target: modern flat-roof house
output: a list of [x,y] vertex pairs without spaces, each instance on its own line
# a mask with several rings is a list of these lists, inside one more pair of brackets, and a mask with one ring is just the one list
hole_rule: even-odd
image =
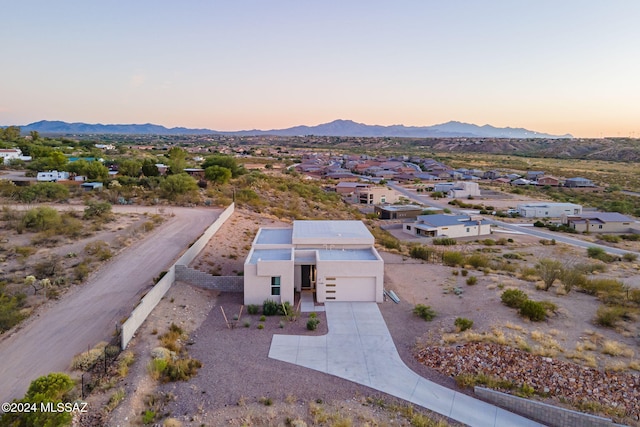
[[582,206],[577,204],[569,203],[551,203],[544,202],[540,203],[533,203],[517,204],[517,210],[519,215],[526,218],[558,218],[569,215],[577,215],[582,213]]
[[435,191],[446,193],[448,198],[458,198],[477,197],[481,195],[478,183],[472,182],[468,182],[458,181],[456,182],[441,183],[435,185],[434,190]]
[[399,197],[395,191],[386,186],[371,186],[367,187],[356,187],[351,195],[351,203],[372,205],[390,203],[394,203],[398,201]]
[[332,221],[307,220],[295,221],[291,228],[261,228],[255,238],[251,249],[244,263],[244,304],[261,304],[266,300],[273,300],[279,303],[287,301],[293,304],[295,292],[315,292],[316,302],[337,301],[364,301],[383,302],[384,263],[374,246],[374,238],[362,221]]
[[404,223],[403,228],[404,232],[413,236],[432,237],[449,237],[454,238],[465,237],[482,236],[491,234],[491,228],[490,224],[483,224],[483,216],[458,215],[436,214],[434,215],[422,215],[417,217],[416,221]]
[[591,180],[581,177],[576,177],[574,178],[569,178],[565,180],[564,186],[567,187],[576,188],[591,187],[595,187],[595,185]]
[[612,233],[625,233],[631,231],[634,227],[635,223],[634,219],[622,214],[615,212],[591,212],[578,215],[568,215],[563,218],[563,222],[571,228],[579,232]]
[[390,219],[414,219],[418,216],[422,214],[424,208],[418,205],[376,205],[374,208],[374,212],[377,214],[379,219],[389,220]]

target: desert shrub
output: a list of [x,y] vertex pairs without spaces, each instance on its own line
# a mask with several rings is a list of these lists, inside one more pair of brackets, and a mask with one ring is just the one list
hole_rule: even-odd
[[20,311],[24,304],[26,296],[24,294],[10,295],[3,293],[0,286],[0,333],[5,331],[11,328],[23,320],[24,316]]
[[249,306],[248,304],[247,310],[250,315],[255,315],[259,313],[259,309],[260,309],[259,305],[255,304],[250,304]]
[[265,300],[263,304],[263,314],[266,316],[273,316],[278,314],[279,310],[279,304],[272,300]]
[[426,321],[429,321],[434,320],[432,319],[436,317],[436,312],[429,306],[428,306],[421,304],[417,304],[414,308],[412,312],[413,312],[413,314],[421,318]]
[[637,260],[638,256],[637,254],[629,252],[628,252],[623,255],[623,260],[629,262],[633,262]]
[[615,327],[616,323],[628,315],[628,309],[624,307],[618,306],[609,306],[601,305],[597,310],[595,320],[594,318],[595,323],[601,326],[606,327]]
[[496,245],[496,241],[492,239],[485,239],[481,242],[486,246],[494,246]]
[[320,322],[320,320],[316,318],[311,318],[307,321],[306,326],[307,329],[312,331],[317,329],[317,327]]
[[544,289],[545,291],[549,289],[557,279],[561,277],[563,270],[563,266],[559,261],[551,259],[546,258],[539,260],[535,267],[537,273],[544,283]]
[[75,370],[79,370],[86,371],[95,365],[95,363],[102,359],[105,354],[106,342],[101,342],[95,346],[95,347],[88,351],[78,354],[72,359],[71,368]]
[[105,219],[109,219],[111,216],[112,205],[108,202],[104,202],[88,201],[84,210],[84,219],[98,218]]
[[630,289],[628,292],[628,299],[632,302],[640,305],[640,289]]
[[376,243],[377,243],[388,249],[392,249],[401,250],[401,244],[399,240],[387,231],[382,229],[379,227],[371,227],[371,231],[375,238]]
[[591,258],[600,260],[604,262],[609,263],[615,261],[616,257],[607,253],[603,248],[599,247],[592,247],[587,247],[587,255]]
[[521,303],[519,312],[521,316],[526,317],[533,321],[541,321],[545,320],[547,313],[545,308],[543,304],[539,302],[527,299]]
[[539,220],[536,220],[533,224],[534,227],[543,228],[547,225],[543,222]]
[[88,243],[85,247],[85,251],[88,255],[95,256],[100,260],[103,261],[110,259],[113,255],[108,243],[101,240]]
[[575,268],[563,268],[560,276],[560,280],[566,293],[569,293],[574,287],[578,287],[584,284],[586,280],[585,276],[579,269]]
[[82,281],[86,279],[90,272],[90,268],[86,262],[82,262],[75,266],[73,271],[74,275],[77,280]]
[[429,261],[432,257],[435,252],[433,249],[423,245],[415,246],[411,247],[409,254],[413,258]]
[[581,291],[590,295],[596,295],[600,299],[604,301],[609,301],[621,299],[626,295],[624,284],[618,280],[602,278],[603,279],[590,279],[585,281],[578,286]]
[[46,206],[42,206],[28,210],[23,217],[21,222],[21,226],[32,231],[38,231],[55,230],[61,224],[61,217],[57,210]]
[[466,279],[466,284],[470,286],[476,285],[477,283],[477,277],[475,276],[471,276]]
[[513,252],[509,252],[511,253],[506,253],[502,255],[503,258],[508,259],[517,260],[521,260],[523,259],[522,256],[517,253]]
[[261,323],[257,325],[257,329],[261,330],[265,328],[263,327],[265,327],[263,323]]
[[198,369],[202,367],[202,364],[199,360],[191,358],[185,358],[174,360],[170,359],[162,375],[161,380],[164,382],[187,381],[188,380],[197,374]]
[[473,325],[473,321],[469,319],[459,317],[457,318],[456,318],[454,322],[454,326],[461,332],[471,328]]
[[464,269],[463,268],[460,272],[460,274],[464,277],[466,277],[468,274],[468,270]]
[[461,252],[453,251],[445,251],[442,256],[442,260],[444,265],[453,267],[460,266],[464,264],[464,256]]
[[528,300],[528,296],[522,291],[518,289],[506,289],[501,295],[501,299],[502,303],[509,307],[514,308],[520,308],[524,302]]
[[290,301],[285,301],[285,302],[278,305],[278,315],[285,316],[289,317],[293,315],[294,311],[294,306],[293,308],[289,302]]
[[13,249],[18,257],[23,258],[21,259],[27,258],[31,255],[37,252],[37,248],[36,248],[32,246],[17,246]]
[[181,349],[181,347],[178,341],[184,336],[184,330],[174,323],[171,323],[169,331],[159,337],[162,346],[172,351],[177,352]]
[[456,245],[457,243],[456,239],[444,237],[442,238],[434,238],[432,242],[435,245],[449,246]]
[[489,266],[489,260],[487,256],[483,254],[479,253],[474,253],[466,258],[464,262],[469,265],[477,269],[484,268]]
[[621,237],[617,235],[609,234],[602,234],[598,236],[602,240],[609,243],[618,243],[621,241]]

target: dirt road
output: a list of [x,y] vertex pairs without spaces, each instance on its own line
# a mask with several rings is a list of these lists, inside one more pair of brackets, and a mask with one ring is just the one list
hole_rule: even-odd
[[[0,402],[6,402],[23,396],[32,380],[47,373],[67,370],[74,355],[101,341],[109,341],[119,321],[129,314],[138,301],[142,293],[153,284],[153,278],[172,264],[181,254],[221,213],[221,209],[195,208],[169,208],[174,215],[154,232],[124,251],[104,266],[80,288],[73,291],[53,306],[27,322],[23,328],[0,342]],[[149,213],[155,213],[155,208],[149,208]],[[145,208],[137,207],[140,211]]]

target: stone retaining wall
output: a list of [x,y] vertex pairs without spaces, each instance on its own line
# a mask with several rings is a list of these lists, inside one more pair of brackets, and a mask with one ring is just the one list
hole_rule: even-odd
[[175,280],[185,282],[202,288],[216,290],[223,292],[243,292],[244,288],[244,277],[240,276],[216,276],[182,265],[175,265]]
[[511,395],[482,387],[474,387],[474,393],[485,400],[508,410],[516,412],[536,421],[552,427],[611,427],[615,425],[610,419],[582,413]]

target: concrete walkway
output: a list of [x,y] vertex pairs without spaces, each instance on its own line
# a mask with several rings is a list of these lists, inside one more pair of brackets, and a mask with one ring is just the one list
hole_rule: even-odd
[[323,372],[361,384],[405,400],[471,426],[539,426],[543,425],[484,402],[436,384],[421,377],[409,369],[400,358],[387,327],[376,303],[368,303],[330,302],[325,304],[329,331],[326,336],[308,336],[274,335],[270,349],[269,357]]

